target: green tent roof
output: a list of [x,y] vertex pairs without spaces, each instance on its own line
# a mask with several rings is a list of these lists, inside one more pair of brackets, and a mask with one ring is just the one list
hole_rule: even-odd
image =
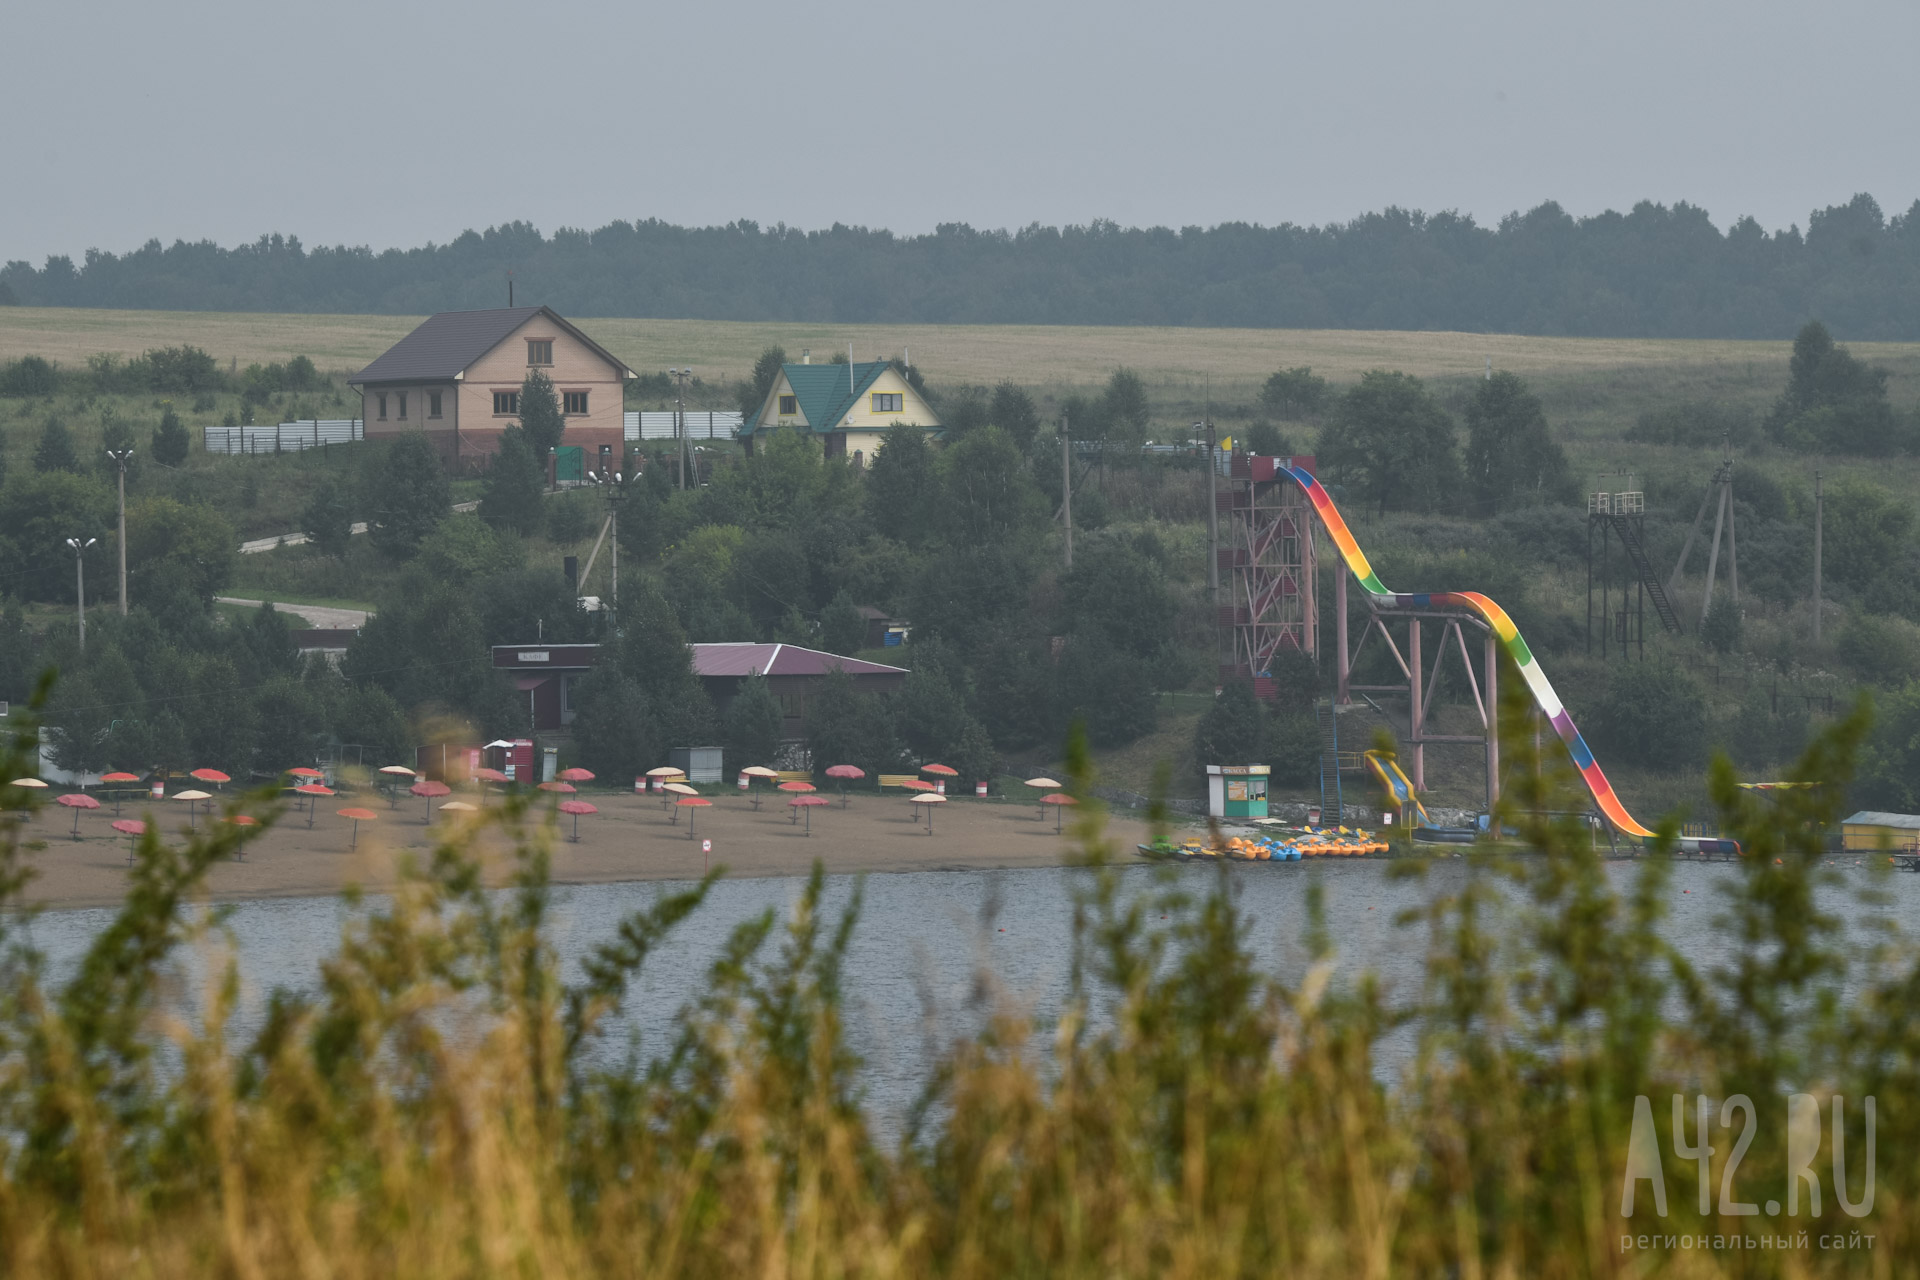
[[854,406],[860,397],[890,365],[885,361],[852,364],[850,378],[848,364],[784,364],[783,372],[798,401],[798,406],[812,432],[823,433],[836,429],[842,419]]

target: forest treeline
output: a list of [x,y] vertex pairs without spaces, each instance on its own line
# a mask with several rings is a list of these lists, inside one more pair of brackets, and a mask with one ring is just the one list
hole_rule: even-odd
[[1770,233],[1748,217],[1721,231],[1697,205],[1648,203],[1578,219],[1552,201],[1484,227],[1468,216],[1391,208],[1340,224],[1126,229],[1110,221],[994,232],[951,223],[917,237],[843,224],[815,231],[744,221],[704,228],[619,220],[593,231],[563,228],[548,236],[520,221],[413,249],[307,246],[279,233],[229,249],[210,242],[149,243],[123,255],[91,249],[78,264],[64,255],[0,268],[0,304],[158,309],[412,314],[500,305],[511,270],[522,294],[576,315],[846,323],[1014,323],[1467,330],[1556,335],[1782,339],[1816,314],[1849,339],[1920,339],[1920,203],[1889,219],[1869,194],[1811,213],[1807,228]]

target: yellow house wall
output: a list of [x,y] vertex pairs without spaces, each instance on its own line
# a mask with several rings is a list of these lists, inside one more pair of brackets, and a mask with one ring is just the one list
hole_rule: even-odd
[[[392,436],[406,431],[451,429],[458,390],[457,383],[444,383],[385,386],[363,390],[362,416],[368,436]],[[441,415],[437,418],[430,417],[428,394],[435,391],[441,394]],[[404,393],[407,412],[403,418],[400,413],[400,398]],[[379,413],[383,396],[387,411],[384,417]]]
[[1861,824],[1843,824],[1843,845],[1846,850],[1872,852],[1884,846],[1896,850],[1911,848],[1920,838],[1920,830]]
[[563,405],[567,391],[588,391],[588,414],[567,416],[565,444],[585,445],[622,439],[625,383],[620,370],[544,316],[536,315],[467,369],[462,385],[459,423],[464,445],[472,444],[478,453],[492,453],[497,446],[498,433],[518,421],[516,416],[493,414],[494,391],[518,391],[531,367],[526,360],[528,339],[550,339],[553,343],[553,364],[543,367]]
[[[864,430],[883,432],[894,425],[940,426],[938,416],[896,370],[888,368],[865,390],[843,420],[849,432]],[[903,395],[901,412],[875,413],[871,409],[874,393],[898,393]]]
[[783,372],[778,378],[762,409],[760,416],[756,421],[756,429],[783,427],[804,427],[808,425],[803,413],[798,412],[782,416],[778,411],[781,396],[794,395],[793,388]]

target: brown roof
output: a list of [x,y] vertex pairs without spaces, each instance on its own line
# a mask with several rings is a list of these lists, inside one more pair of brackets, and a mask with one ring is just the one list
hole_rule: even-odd
[[757,672],[771,676],[822,676],[837,667],[850,675],[906,675],[905,669],[847,657],[790,644],[742,643],[696,643],[692,645],[694,673],[703,677],[745,677]]
[[507,308],[434,314],[347,382],[352,385],[451,380],[507,338],[524,323],[542,314],[617,368],[624,377],[632,374],[625,364],[547,306]]

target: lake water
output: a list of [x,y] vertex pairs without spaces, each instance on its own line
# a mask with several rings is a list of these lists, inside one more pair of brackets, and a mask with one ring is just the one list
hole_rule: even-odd
[[[903,1113],[924,1081],[934,1045],[973,1029],[976,975],[991,974],[1002,990],[1043,1020],[1057,1013],[1068,989],[1073,892],[1087,873],[1064,869],[936,870],[870,876],[846,967],[848,1039],[865,1063],[863,1080],[873,1112],[886,1128]],[[1424,933],[1419,926],[1395,926],[1395,917],[1463,876],[1463,862],[1438,860],[1425,881],[1389,879],[1386,862],[1357,860],[1302,864],[1258,864],[1233,869],[1253,948],[1263,968],[1291,982],[1303,972],[1306,888],[1318,877],[1343,978],[1371,970],[1385,980],[1390,997],[1416,995],[1423,976]],[[795,904],[804,882],[793,877],[719,881],[705,904],[650,961],[627,1000],[625,1027],[639,1032],[644,1050],[664,1049],[676,1010],[695,992],[731,928],[770,907],[784,914]],[[232,1030],[236,1044],[257,1027],[266,994],[276,988],[315,992],[320,961],[335,950],[350,909],[337,897],[248,901],[233,907],[228,927],[237,944],[245,990]],[[572,978],[586,950],[612,936],[621,917],[684,885],[652,882],[555,887],[551,937]],[[1725,949],[1710,924],[1722,905],[1713,885],[1733,874],[1725,864],[1681,863],[1674,868],[1668,933],[1696,966],[1709,967]],[[1823,894],[1823,906],[1858,923],[1885,914],[1911,935],[1920,923],[1920,875],[1874,876],[1851,858],[1839,860],[1847,883]],[[113,913],[101,908],[47,911],[31,924],[31,935],[58,971],[69,970]],[[1210,889],[1215,868],[1185,864],[1171,871],[1196,896]],[[1411,1052],[1413,1031],[1405,1028],[1381,1047],[1383,1067],[1390,1071]],[[191,1002],[201,988],[202,956],[182,955],[182,999]],[[852,893],[852,877],[830,877],[826,906],[836,914]],[[1123,872],[1129,889],[1148,890],[1156,869],[1142,866]],[[1872,884],[1890,898],[1884,905],[1861,905],[1855,896]],[[1623,889],[1636,865],[1614,862],[1610,872]],[[608,1052],[625,1052],[626,1036],[616,1031]]]

